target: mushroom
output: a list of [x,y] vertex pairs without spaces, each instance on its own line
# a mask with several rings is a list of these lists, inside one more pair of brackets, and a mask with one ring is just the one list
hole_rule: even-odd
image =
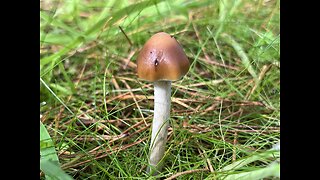
[[188,59],[182,48],[173,36],[163,32],[160,32],[153,35],[145,44],[138,55],[137,62],[137,69],[138,77],[153,83],[154,85],[154,115],[152,125],[152,131],[150,149],[148,173],[155,175],[161,171],[163,163],[161,161],[164,155],[167,138],[170,114],[171,98],[170,100],[171,92],[171,81],[175,81],[178,80],[188,72],[190,64]]

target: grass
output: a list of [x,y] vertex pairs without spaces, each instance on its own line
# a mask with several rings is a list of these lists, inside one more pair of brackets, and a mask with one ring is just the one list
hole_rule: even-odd
[[[159,31],[164,31],[174,36],[181,43],[192,65],[186,76],[172,84],[172,106],[168,141],[163,172],[158,176],[163,179],[167,178],[190,179],[279,179],[279,165],[280,153],[271,148],[280,141],[280,29],[279,0],[242,1],[238,0],[197,0],[193,1],[183,0],[161,0],[139,1],[111,0],[83,1],[78,0],[60,1],[41,1],[40,22],[40,93],[41,131],[43,135],[40,141],[41,155],[41,179],[50,179],[53,173],[63,177],[77,179],[145,179],[150,177],[145,173],[147,163],[153,113],[153,85],[137,78],[136,71],[136,58],[139,50],[150,36]],[[54,159],[55,164],[47,160]]]

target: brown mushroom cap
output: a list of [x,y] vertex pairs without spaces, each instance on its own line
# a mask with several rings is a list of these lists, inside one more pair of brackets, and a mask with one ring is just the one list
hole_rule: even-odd
[[163,80],[174,81],[179,79],[187,73],[190,65],[189,61],[183,50],[179,44],[174,37],[171,37],[168,33],[160,32],[153,35],[145,44],[139,54],[137,60],[137,71],[139,78],[144,79],[151,82]]

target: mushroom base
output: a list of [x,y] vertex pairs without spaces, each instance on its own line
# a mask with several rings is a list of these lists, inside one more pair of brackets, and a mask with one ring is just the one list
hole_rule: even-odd
[[168,130],[170,114],[171,98],[171,81],[158,81],[154,83],[154,116],[152,124],[152,132],[150,148],[149,165],[147,172],[152,175],[156,175],[161,171],[162,167],[163,158],[165,150],[165,147],[167,139]]

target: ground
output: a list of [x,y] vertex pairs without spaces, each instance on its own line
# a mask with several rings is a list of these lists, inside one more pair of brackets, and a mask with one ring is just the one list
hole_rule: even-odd
[[[148,177],[145,171],[147,164],[153,114],[153,84],[140,79],[136,75],[136,59],[141,47],[156,32],[164,31],[175,37],[183,48],[191,64],[189,71],[181,80],[172,83],[172,105],[168,141],[163,172],[158,176],[162,178],[195,179],[243,179],[279,178],[280,153],[274,150],[280,140],[280,24],[280,1],[268,0],[246,1],[234,0],[207,1],[169,0],[134,1],[114,0],[82,1],[78,0],[64,1],[41,1],[40,48],[41,59],[40,63],[41,137],[40,142],[41,158],[41,178],[52,175],[77,179],[113,179],[120,178],[143,179]],[[48,159],[60,162],[51,164]],[[57,170],[52,173],[49,169]]]

